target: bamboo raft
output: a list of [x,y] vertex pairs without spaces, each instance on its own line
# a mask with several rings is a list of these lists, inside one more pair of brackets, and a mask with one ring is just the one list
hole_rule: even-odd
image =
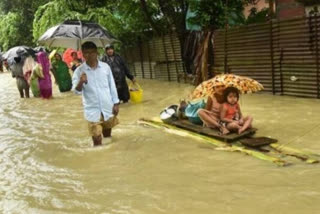
[[204,127],[197,125],[192,124],[189,120],[175,120],[170,123],[170,125],[172,125],[182,129],[194,132],[200,134],[204,135],[228,142],[232,142],[247,136],[253,135],[258,130],[254,128],[252,128],[247,130],[241,134],[231,133],[227,135],[221,135],[221,133],[217,130]]
[[[162,129],[170,133],[186,137],[190,137],[208,145],[211,148],[215,150],[229,151],[232,152],[238,152],[246,154],[261,160],[267,161],[275,164],[279,166],[286,166],[292,164],[292,163],[284,159],[284,158],[289,156],[294,157],[306,163],[310,164],[319,163],[318,157],[320,157],[320,155],[306,152],[302,151],[298,149],[282,145],[278,143],[271,143],[270,145],[261,147],[257,149],[248,147],[240,143],[239,139],[255,133],[257,129],[253,129],[249,130],[241,135],[233,134],[223,136],[219,135],[218,132],[210,129],[211,132],[205,128],[200,128],[187,122],[179,122],[175,121],[170,124],[164,123],[159,119],[140,119],[138,122],[139,124]],[[227,143],[231,141],[234,143]]]

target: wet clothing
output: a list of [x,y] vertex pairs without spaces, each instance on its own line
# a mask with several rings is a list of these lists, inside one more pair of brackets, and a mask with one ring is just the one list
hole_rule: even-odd
[[17,87],[19,91],[24,90],[29,90],[29,85],[25,78],[24,79],[23,70],[23,62],[18,62],[20,63],[13,63],[10,67],[10,69],[12,73],[12,77],[16,78],[16,81]]
[[60,92],[63,92],[70,91],[72,87],[72,82],[71,77],[69,71],[69,69],[67,65],[64,61],[60,60],[54,60],[52,64],[53,72],[54,70],[54,75],[56,79],[59,89]]
[[20,90],[18,91],[23,90],[29,90],[29,86],[27,82],[24,77],[16,77],[16,80],[17,88]]
[[[82,97],[84,109],[84,114],[87,121],[92,122],[99,122],[102,114],[105,121],[109,120],[109,118],[113,117],[113,108],[114,104],[118,104],[119,101],[115,84],[111,70],[108,64],[98,61],[97,68],[92,68],[86,63],[84,63],[77,68],[74,73],[72,79],[73,91],[77,94],[82,94]],[[87,83],[83,85],[82,91],[77,91],[76,88],[80,80],[82,73],[85,73],[87,77]]]
[[115,82],[119,98],[119,100],[123,100],[121,101],[126,102],[130,99],[129,89],[126,81],[126,77],[133,81],[134,77],[130,72],[125,62],[121,56],[117,54],[114,54],[114,56],[111,56],[105,55],[102,57],[102,61],[107,63],[110,66]]
[[30,80],[30,84],[31,90],[35,98],[36,97],[40,97],[39,79],[39,78],[43,78],[44,76],[43,77],[43,72],[41,66],[39,64],[35,64],[37,65],[33,68]]
[[[38,79],[39,86],[40,90],[40,94],[42,98],[44,98],[48,99],[52,97],[52,87],[51,76],[48,69],[47,71],[46,71],[41,68],[44,76],[44,78]],[[40,67],[41,67],[40,63],[39,66]]]
[[34,59],[30,56],[26,58],[23,65],[23,72],[24,76],[30,86],[31,77],[33,68],[36,66],[36,63]]
[[114,116],[115,117],[111,117],[106,121],[105,121],[103,116],[101,113],[100,121],[98,122],[88,122],[88,127],[89,135],[95,137],[101,136],[103,132],[103,129],[111,129],[116,126],[119,122],[118,118]]

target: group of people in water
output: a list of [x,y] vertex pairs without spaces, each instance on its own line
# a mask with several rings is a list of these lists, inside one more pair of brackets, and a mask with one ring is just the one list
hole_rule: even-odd
[[234,87],[227,87],[221,84],[215,86],[214,94],[210,95],[207,100],[207,103],[205,109],[201,109],[198,111],[198,115],[202,121],[204,126],[207,127],[220,130],[221,134],[225,135],[232,131],[240,134],[249,128],[251,128],[253,119],[251,116],[244,117],[241,111],[240,106],[238,103],[239,99],[239,90]]
[[[59,53],[55,53],[53,57],[49,59],[47,54],[43,49],[34,56],[20,56],[10,59],[10,63],[6,60],[1,61],[1,68],[3,67],[12,73],[12,77],[16,78],[17,86],[21,98],[30,98],[29,92],[30,88],[34,97],[41,97],[45,99],[48,99],[52,97],[52,87],[51,72],[54,77],[54,81],[58,86],[60,92],[66,92],[72,89],[72,76],[74,72],[83,62],[75,50],[70,53],[72,61],[68,64],[67,64]],[[119,98],[123,103],[127,102],[130,98],[126,77],[135,83],[135,78],[130,72],[125,62],[121,56],[115,53],[113,45],[107,45],[105,48],[105,53],[100,60],[110,65],[115,80]]]
[[[49,60],[47,53],[43,51],[37,52],[35,60],[32,56],[26,57],[15,57],[13,62],[8,67],[12,74],[16,79],[19,92],[21,97],[29,97],[29,87],[35,97],[40,97],[47,99],[52,98],[52,82],[50,72],[51,71],[59,88],[60,92],[64,92],[72,90],[76,93],[82,94],[83,98],[84,111],[85,117],[88,122],[89,132],[95,146],[102,144],[102,137],[111,138],[111,130],[118,122],[117,116],[120,102],[127,103],[130,97],[126,77],[130,79],[133,83],[136,81],[134,77],[130,72],[123,59],[119,55],[115,53],[112,45],[105,46],[105,54],[99,61],[97,48],[95,44],[91,42],[87,42],[82,45],[83,56],[86,62],[79,59],[76,52],[71,52],[72,60],[69,66],[63,60],[59,53],[55,53],[51,60]],[[237,132],[239,135],[252,126],[252,116],[244,117],[238,104],[239,98],[239,93],[238,89],[234,87],[228,87],[221,84],[214,86],[214,93],[207,98],[206,108],[198,110],[198,115],[202,121],[204,126],[219,130],[224,135],[230,132]],[[71,79],[71,70],[74,76]]]
[[10,63],[7,63],[6,69],[11,72],[13,78],[16,78],[17,87],[21,98],[29,98],[30,96],[29,92],[30,88],[34,97],[41,97],[45,99],[48,99],[52,97],[52,83],[50,71],[53,74],[55,81],[59,88],[59,91],[62,92],[70,91],[72,87],[71,75],[69,71],[69,66],[63,61],[61,56],[59,53],[55,53],[52,59],[49,60],[47,53],[43,51],[39,51],[35,56],[18,56],[10,59]]
[[117,117],[120,102],[125,103],[129,101],[130,97],[128,86],[126,81],[126,77],[130,79],[133,83],[136,81],[134,77],[130,72],[122,57],[115,53],[112,45],[105,46],[105,54],[100,61],[98,58],[99,55],[96,44],[92,42],[85,42],[82,46],[82,51],[84,62],[79,59],[76,52],[71,53],[72,57],[72,61],[69,66],[64,61],[59,53],[55,53],[51,60],[49,60],[47,53],[43,51],[38,52],[35,59],[31,56],[26,57],[20,56],[14,58],[13,62],[6,68],[11,71],[12,75],[17,81],[17,86],[21,97],[29,97],[29,90],[30,86],[34,96],[48,99],[52,97],[52,83],[50,71],[51,71],[59,88],[60,92],[64,92],[72,90],[74,93],[82,95],[84,115],[88,123],[88,128],[89,134],[92,138],[94,146],[102,145],[102,136],[111,140],[111,131],[113,127],[119,123]]

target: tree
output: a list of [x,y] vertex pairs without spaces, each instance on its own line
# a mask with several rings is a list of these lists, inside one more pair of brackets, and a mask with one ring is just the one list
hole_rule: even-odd
[[33,34],[34,42],[36,42],[41,35],[49,28],[60,23],[66,19],[68,18],[71,19],[77,19],[81,18],[81,14],[78,13],[70,10],[70,9],[63,4],[62,0],[56,0],[48,3],[38,8],[34,16],[33,25]]
[[269,18],[270,13],[270,9],[268,8],[262,9],[262,10],[258,12],[256,8],[254,6],[251,10],[249,15],[246,21],[246,24],[261,23],[266,22]]
[[204,29],[215,30],[224,27],[227,20],[229,26],[244,24],[245,20],[243,13],[244,7],[247,3],[247,2],[240,0],[228,0],[230,1],[222,0],[218,0],[214,1],[208,0],[200,0],[202,1],[194,0],[190,0],[190,9],[196,13],[196,15],[188,20],[192,23],[195,23],[199,25]]
[[106,6],[110,1],[106,0],[69,0],[67,1],[61,2],[63,5],[66,4],[68,8],[72,11],[74,11],[81,14],[86,14],[90,9],[97,8],[101,8]]
[[[185,48],[185,44],[188,33],[185,22],[190,21],[192,24],[201,26],[205,30],[214,30],[224,26],[226,18],[226,14],[228,14],[228,19],[229,25],[235,25],[240,23],[244,23],[243,7],[248,1],[238,0],[229,0],[229,4],[226,5],[227,0],[153,0],[140,0],[141,8],[144,14],[145,20],[158,36],[174,29],[177,33],[181,49],[181,55],[186,52]],[[187,71],[187,73],[192,73],[190,59],[186,58],[183,58]],[[195,16],[187,20],[187,14],[188,10],[194,11]],[[152,13],[154,5],[158,8],[158,14]],[[163,23],[160,28],[157,22]]]
[[[7,35],[3,36],[7,39],[10,39],[10,43],[3,40],[2,39],[0,43],[4,49],[11,47],[11,45],[20,45],[22,44],[31,46],[33,45],[32,30],[32,24],[35,12],[39,6],[49,1],[50,0],[0,0],[0,14],[2,14],[2,21],[6,20],[13,21],[19,19],[19,22],[15,23],[9,22],[4,22],[1,26],[3,31],[9,30],[11,32],[15,31],[17,33],[14,35]],[[4,43],[10,46],[3,45]],[[14,15],[16,17],[13,19]]]
[[11,47],[21,44],[19,31],[19,27],[22,20],[22,17],[17,13],[9,12],[8,14],[4,15],[0,15],[0,24],[1,28],[0,29],[0,45],[2,48],[2,50],[6,50],[10,48]]
[[88,4],[92,1],[84,1],[89,7],[84,10],[75,6],[74,1],[68,1],[69,3],[65,5],[63,0],[54,0],[38,8],[33,23],[33,36],[35,41],[49,28],[62,22],[67,19],[76,19],[93,21],[98,23],[110,31],[115,37],[126,45],[132,45],[136,43],[136,38],[143,35],[143,32],[149,27],[143,20],[143,14],[141,13],[139,5],[132,1],[119,0],[110,2],[103,7],[96,8],[93,4]]
[[[187,32],[186,27],[186,16],[188,8],[189,0],[154,0],[148,1],[144,0],[140,0],[140,6],[144,14],[145,20],[154,31],[156,35],[160,36],[169,32],[176,31],[179,39],[182,54],[184,51],[184,45]],[[186,66],[188,73],[191,73],[190,68],[190,61],[183,59]],[[161,23],[161,25],[158,24]]]

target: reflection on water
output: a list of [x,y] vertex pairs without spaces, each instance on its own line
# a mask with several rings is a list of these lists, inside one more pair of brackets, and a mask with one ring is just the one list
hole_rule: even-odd
[[[140,126],[136,122],[139,117],[156,117],[164,107],[177,102],[180,98],[185,97],[192,88],[188,85],[146,80],[140,81],[143,88],[145,98],[142,104],[125,104],[121,106],[119,119],[122,123],[113,130],[113,143],[99,148],[92,148],[83,114],[80,97],[69,93],[61,94],[54,87],[54,100],[33,99],[20,99],[14,81],[9,74],[0,74],[0,213],[7,213],[196,213],[258,213],[302,213],[317,213],[320,209],[319,201],[320,197],[320,165],[307,165],[296,160],[293,166],[282,168],[242,154],[202,149],[197,142],[189,138],[179,137],[153,128]],[[267,94],[243,95],[240,103],[245,114],[250,113],[254,118],[254,125],[259,129],[258,135],[274,137],[284,144],[320,153],[319,135],[320,123],[320,100],[273,96]]]

